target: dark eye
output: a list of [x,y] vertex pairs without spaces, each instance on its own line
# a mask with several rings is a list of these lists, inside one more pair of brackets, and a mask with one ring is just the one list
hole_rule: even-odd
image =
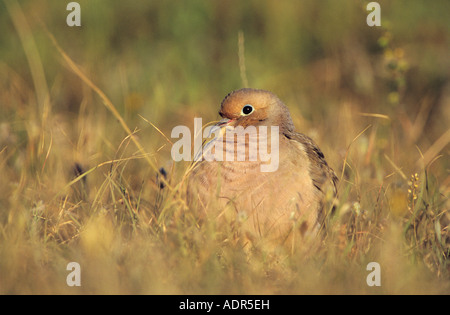
[[254,110],[253,106],[249,104],[247,104],[242,108],[241,113],[241,115],[247,116],[247,115],[251,114]]

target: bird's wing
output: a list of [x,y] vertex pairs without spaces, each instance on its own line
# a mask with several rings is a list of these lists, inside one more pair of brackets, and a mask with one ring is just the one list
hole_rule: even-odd
[[335,173],[332,168],[328,165],[322,152],[312,139],[305,135],[297,132],[291,131],[284,134],[288,139],[301,143],[304,147],[307,155],[310,160],[310,175],[312,179],[313,183],[317,189],[325,193],[325,187],[331,182],[334,191],[334,195],[338,194],[337,193],[337,189],[338,179]]

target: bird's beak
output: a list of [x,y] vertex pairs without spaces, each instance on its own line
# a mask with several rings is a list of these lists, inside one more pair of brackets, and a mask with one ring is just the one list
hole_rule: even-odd
[[221,128],[229,126],[234,120],[235,119],[231,119],[225,118],[221,120],[214,126],[216,126]]

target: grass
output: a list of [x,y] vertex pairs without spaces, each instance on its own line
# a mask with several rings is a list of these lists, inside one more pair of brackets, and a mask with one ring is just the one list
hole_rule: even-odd
[[[449,112],[448,107],[448,4],[418,1],[405,12],[405,1],[381,2],[382,28],[370,28],[364,23],[367,13],[360,1],[332,2],[233,1],[232,5],[204,1],[125,4],[119,1],[79,1],[82,11],[82,28],[70,28],[65,24],[66,2],[6,0],[0,3],[0,29],[9,31],[0,35],[0,276],[0,294],[324,294],[450,294]],[[221,99],[230,91],[246,85],[273,91],[288,105],[298,130],[313,137],[340,178],[339,197],[336,215],[330,218],[325,237],[311,242],[299,240],[292,246],[271,248],[262,242],[248,243],[239,233],[239,218],[231,218],[229,224],[220,224],[212,217],[203,222],[185,204],[183,179],[190,165],[172,162],[170,155],[170,132],[175,125],[193,126],[193,118],[202,116],[204,123],[215,120]],[[66,286],[67,264],[74,261],[81,265],[81,287]],[[374,261],[381,265],[381,287],[368,287],[366,264]],[[167,180],[157,173],[162,166],[168,173]]]

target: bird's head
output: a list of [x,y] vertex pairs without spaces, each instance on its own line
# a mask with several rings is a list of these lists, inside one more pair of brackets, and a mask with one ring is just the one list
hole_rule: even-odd
[[222,102],[219,114],[223,119],[217,125],[221,127],[230,126],[234,127],[241,126],[245,128],[249,126],[279,126],[280,132],[289,131],[294,131],[294,126],[291,117],[287,108],[275,94],[264,90],[245,88],[229,93]]

